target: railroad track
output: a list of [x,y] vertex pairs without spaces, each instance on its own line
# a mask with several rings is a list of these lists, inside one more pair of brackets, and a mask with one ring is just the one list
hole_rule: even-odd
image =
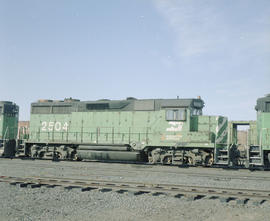
[[0,182],[3,182],[23,188],[38,188],[42,187],[53,188],[59,186],[63,187],[66,189],[72,189],[76,188],[81,190],[82,192],[96,190],[103,192],[115,191],[120,194],[127,193],[133,193],[134,195],[149,194],[156,196],[163,195],[190,200],[213,199],[218,199],[222,202],[228,203],[232,201],[237,204],[244,205],[251,201],[253,205],[260,205],[266,202],[270,202],[270,191],[259,190],[226,188],[214,187],[197,186],[183,185],[161,184],[129,182],[98,180],[77,179],[48,177],[20,177],[0,176]]
[[[108,171],[115,171],[117,177],[120,172],[124,172],[128,171],[129,175],[131,172],[135,174],[140,172],[140,169],[147,169],[147,172],[154,173],[163,173],[175,175],[184,175],[190,177],[194,176],[199,177],[208,178],[217,181],[239,180],[244,181],[252,180],[259,181],[270,181],[270,176],[265,176],[261,175],[261,176],[254,174],[223,174],[219,172],[225,170],[221,168],[211,168],[210,171],[205,173],[205,170],[210,168],[197,168],[204,171],[203,173],[199,172],[192,171],[193,168],[187,169],[188,170],[179,169],[179,171],[173,171],[166,168],[168,166],[159,165],[137,164],[130,164],[131,168],[125,169],[119,168],[115,169],[112,167],[106,167],[105,170]],[[37,164],[33,165],[31,161],[17,161],[13,159],[13,164],[21,165],[22,163],[26,164],[32,168],[38,168],[36,167],[45,168],[54,168],[59,166],[53,163],[49,164],[42,163],[43,160],[38,160],[41,162],[38,166]],[[95,162],[96,166],[91,164],[91,169],[95,168],[95,171],[102,171],[105,169],[100,169],[99,164],[106,164],[108,163]],[[73,165],[62,165],[63,167],[68,168],[76,169],[76,163],[82,163],[75,161]],[[160,170],[156,170],[151,168],[152,167],[156,168],[160,167]],[[89,164],[89,162],[85,162],[85,165]]]

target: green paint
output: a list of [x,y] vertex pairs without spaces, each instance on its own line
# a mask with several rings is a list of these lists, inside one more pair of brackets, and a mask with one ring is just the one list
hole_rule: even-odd
[[270,150],[270,94],[269,94],[265,96],[265,97],[257,99],[257,103],[255,108],[257,111],[257,141],[260,146],[261,146],[262,150]]
[[16,139],[17,135],[18,127],[18,111],[19,109],[17,105],[11,102],[7,101],[1,101],[0,104],[0,140],[15,139]]
[[[227,123],[227,118],[221,117],[200,115],[202,111],[203,106],[203,101],[199,99],[162,99],[136,100],[133,99],[129,100],[118,101],[60,102],[45,102],[32,104],[32,112],[30,122],[30,141],[47,142],[89,143],[94,144],[127,144],[139,150],[149,146],[172,147],[188,147],[215,148],[216,138],[219,140],[219,145],[223,145],[227,139],[226,129]],[[58,113],[53,113],[54,107],[63,107],[57,109]],[[176,120],[167,120],[168,117]],[[137,147],[133,146],[137,143]],[[192,115],[195,113],[199,115]]]

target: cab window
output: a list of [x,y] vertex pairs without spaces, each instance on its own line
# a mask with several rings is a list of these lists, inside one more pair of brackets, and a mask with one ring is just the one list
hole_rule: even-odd
[[186,119],[186,110],[184,109],[168,109],[170,110],[166,110],[166,120],[169,121],[185,121]]

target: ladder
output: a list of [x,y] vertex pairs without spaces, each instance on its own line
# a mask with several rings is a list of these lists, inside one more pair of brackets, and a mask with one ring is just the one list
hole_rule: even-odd
[[228,147],[225,147],[221,148],[215,148],[215,162],[216,160],[215,164],[222,165],[228,165],[229,163],[229,149]]
[[251,145],[253,146],[249,146],[249,148],[247,150],[247,159],[249,166],[263,166],[264,164],[264,159],[261,147],[258,145]]
[[216,156],[216,161],[215,163],[219,165],[235,166],[239,166],[239,152],[237,146],[237,144],[230,144],[232,145],[220,148],[216,148],[215,152]]

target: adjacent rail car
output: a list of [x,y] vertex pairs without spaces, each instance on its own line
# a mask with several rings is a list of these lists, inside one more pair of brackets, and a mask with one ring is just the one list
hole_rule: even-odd
[[204,106],[203,100],[199,98],[193,99],[143,99],[128,98],[125,100],[113,100],[81,101],[69,98],[63,101],[41,100],[31,104],[31,114],[29,140],[25,141],[24,155],[35,158],[48,158],[89,160],[144,161],[152,163],[197,165],[228,164],[230,158],[228,140],[228,121],[226,117],[220,116],[206,116],[201,113]]
[[[246,145],[247,143],[246,151],[240,159],[245,166],[250,168],[254,167],[269,168],[270,166],[270,94],[263,97],[257,99],[257,103],[255,109],[257,112],[257,121],[233,121],[229,122],[229,139],[228,143],[232,146],[236,147],[240,144],[237,143],[237,126],[249,126],[247,133],[247,138]],[[230,158],[234,160],[235,164],[241,164],[239,161],[239,157],[236,156],[234,151],[234,154],[231,154]]]
[[9,151],[14,150],[16,143],[18,127],[18,116],[19,108],[15,103],[8,101],[0,101],[0,156],[6,155],[10,155]]
[[265,96],[265,97],[257,99],[257,103],[255,109],[257,111],[256,132],[250,135],[250,139],[256,140],[255,144],[249,146],[248,155],[248,162],[250,166],[256,166],[269,167],[270,165],[270,94],[269,94]]

